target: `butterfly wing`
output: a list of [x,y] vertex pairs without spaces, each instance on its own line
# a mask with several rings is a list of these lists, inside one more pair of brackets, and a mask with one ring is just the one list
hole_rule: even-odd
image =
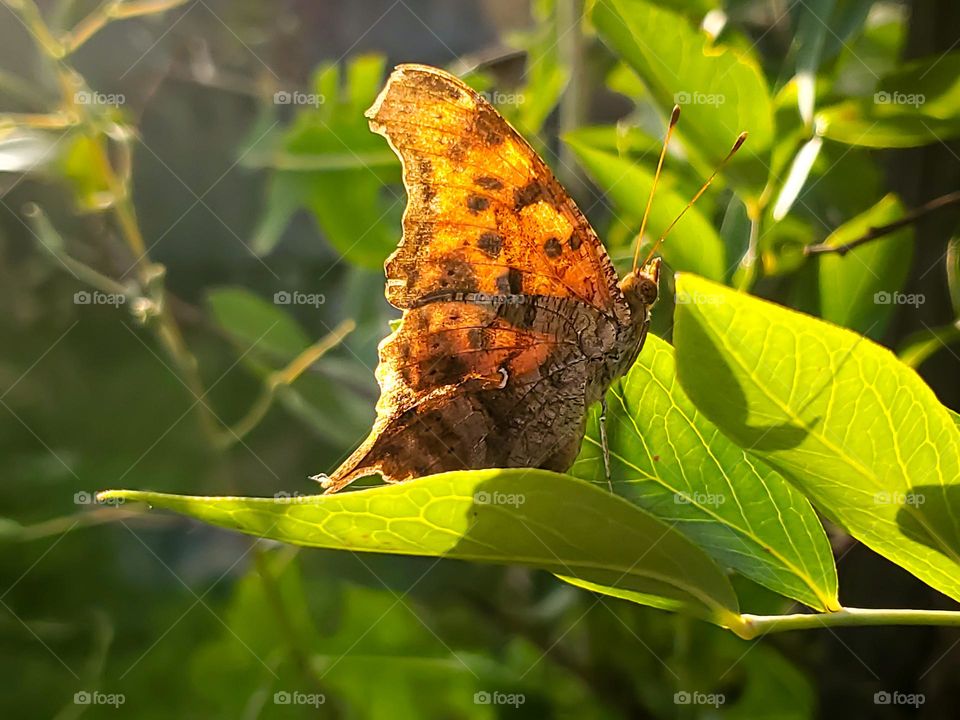
[[408,201],[403,220],[403,240],[386,264],[387,300],[405,311],[400,327],[381,344],[377,376],[381,389],[377,420],[367,440],[324,483],[333,492],[359,477],[379,472],[389,483],[444,470],[487,467],[537,466],[563,470],[573,461],[582,436],[587,403],[597,399],[598,368],[631,314],[617,284],[617,275],[595,232],[537,154],[486,100],[452,75],[424,65],[399,65],[367,114],[372,129],[384,136],[401,159]]

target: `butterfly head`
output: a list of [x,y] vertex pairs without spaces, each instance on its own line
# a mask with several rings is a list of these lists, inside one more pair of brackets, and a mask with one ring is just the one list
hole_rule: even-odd
[[637,270],[632,271],[626,275],[620,283],[620,288],[631,309],[637,317],[645,318],[649,309],[656,301],[658,296],[661,258],[654,258]]

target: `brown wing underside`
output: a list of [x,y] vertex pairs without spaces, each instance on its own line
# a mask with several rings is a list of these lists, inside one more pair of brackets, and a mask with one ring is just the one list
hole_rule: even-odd
[[588,385],[595,381],[596,359],[584,356],[579,336],[622,321],[630,313],[617,284],[617,275],[595,233],[536,153],[483,98],[447,72],[421,66],[399,65],[367,114],[372,129],[384,136],[401,159],[408,200],[403,222],[403,240],[386,264],[387,300],[404,311],[401,327],[381,344],[377,378],[381,387],[378,416],[369,437],[324,483],[332,493],[361,476],[379,472],[388,483],[453,469],[532,466],[564,470],[572,463],[582,438]]

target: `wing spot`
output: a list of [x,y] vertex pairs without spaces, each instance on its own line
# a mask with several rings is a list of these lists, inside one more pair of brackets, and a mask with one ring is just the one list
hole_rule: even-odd
[[489,206],[489,200],[485,197],[474,195],[470,195],[467,199],[466,204],[469,210],[475,214],[486,210]]
[[515,191],[515,209],[518,211],[523,209],[523,208],[541,201],[544,197],[545,193],[544,187],[538,180],[534,180]]
[[501,235],[493,232],[486,232],[481,234],[478,240],[477,245],[485,254],[492,258],[497,258],[500,254],[503,244],[503,239]]
[[485,176],[482,176],[475,178],[475,184],[480,187],[487,190],[499,190],[503,189],[503,185],[501,181],[495,177]]
[[552,259],[555,259],[562,254],[562,247],[559,241],[556,237],[550,237],[544,244],[544,251],[547,256]]

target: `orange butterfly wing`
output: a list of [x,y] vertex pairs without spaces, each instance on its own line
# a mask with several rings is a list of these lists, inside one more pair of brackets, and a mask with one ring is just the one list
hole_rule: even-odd
[[405,309],[432,295],[455,289],[492,294],[524,294],[574,298],[610,314],[620,297],[617,274],[593,229],[534,150],[483,97],[452,75],[437,69],[419,65],[398,65],[367,115],[372,130],[385,136],[402,161],[408,202],[403,221],[403,240],[386,265],[388,301]]
[[420,65],[398,65],[367,115],[372,130],[384,135],[401,160],[408,201],[403,220],[403,239],[386,264],[387,300],[405,311],[401,326],[380,345],[378,418],[367,440],[323,484],[334,492],[360,476],[380,472],[389,483],[450,469],[529,465],[567,469],[579,449],[587,404],[599,398],[598,353],[589,358],[583,348],[611,348],[631,316],[612,264],[592,228],[530,145],[478,94],[448,72]]

